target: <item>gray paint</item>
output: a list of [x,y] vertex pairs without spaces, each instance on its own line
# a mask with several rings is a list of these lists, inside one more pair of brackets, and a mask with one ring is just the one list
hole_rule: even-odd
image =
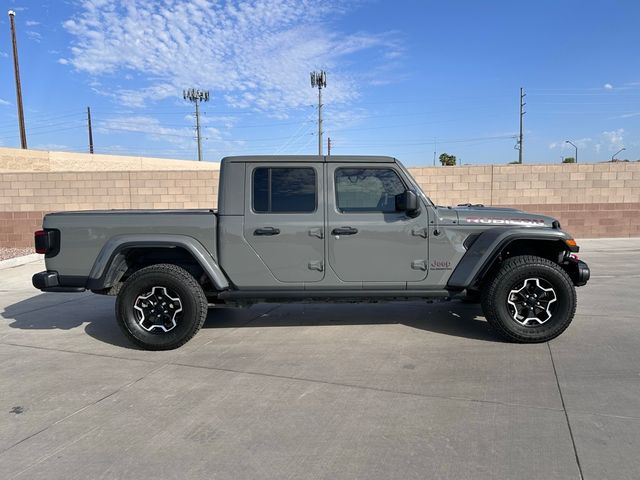
[[[416,281],[424,279],[428,272],[428,241],[423,237],[411,233],[428,227],[428,213],[423,207],[418,216],[412,219],[404,212],[385,213],[375,212],[339,212],[335,204],[336,193],[334,185],[335,171],[346,164],[342,163],[327,165],[327,238],[328,262],[341,280],[348,282],[386,283],[390,285],[399,282]],[[332,229],[346,226],[356,228],[359,232],[354,235],[331,235]],[[424,269],[412,268],[412,262],[424,262]],[[390,163],[388,168],[399,174],[399,169]],[[375,165],[357,165],[364,168]]]
[[188,251],[203,269],[209,278],[219,291],[229,288],[229,284],[224,274],[210,253],[206,250],[202,244],[193,238],[183,235],[155,234],[137,234],[135,235],[117,235],[111,238],[104,246],[98,255],[89,275],[87,287],[93,289],[100,289],[112,286],[106,279],[107,270],[118,254],[124,252],[129,248],[135,247],[164,248],[181,247]]
[[244,210],[245,193],[244,191],[245,163],[223,162],[220,174],[219,181],[218,210],[220,215],[244,215]]
[[563,241],[572,237],[560,230],[554,229],[512,228],[504,228],[498,227],[484,231],[472,245],[469,250],[458,264],[447,284],[451,288],[464,288],[473,284],[476,277],[500,249],[513,240],[524,239],[543,241]]
[[398,163],[395,158],[387,156],[354,156],[338,155],[324,156],[320,157],[317,155],[260,155],[256,156],[236,156],[223,158],[221,164],[223,168],[232,163],[274,163],[278,162],[283,163],[376,163]]
[[[46,269],[59,272],[61,278],[91,278],[92,285],[104,284],[108,270],[118,252],[129,246],[181,247],[189,251],[202,266],[219,289],[272,292],[312,291],[329,296],[340,290],[360,291],[366,296],[369,292],[432,291],[446,287],[459,290],[469,284],[504,241],[511,238],[554,239],[568,238],[566,234],[553,227],[554,219],[513,209],[474,207],[438,207],[424,194],[406,169],[393,157],[315,156],[249,156],[224,158],[221,167],[218,214],[211,210],[67,212],[45,216],[44,227],[60,229],[61,249],[58,255],[46,259]],[[360,167],[393,168],[408,187],[420,193],[420,214],[412,219],[404,213],[340,213],[335,206],[334,173],[337,168],[354,164]],[[317,211],[307,214],[273,214],[252,212],[251,183],[253,167],[267,165],[272,166],[302,166],[315,168],[318,181]],[[356,236],[337,236],[330,234],[335,227],[351,226],[359,229]],[[256,237],[253,231],[263,227],[279,228],[280,235]],[[468,236],[485,232],[467,253],[464,243]]]
[[[317,199],[315,212],[305,213],[257,213],[253,211],[251,198],[253,173],[255,169],[265,165],[258,163],[247,163],[245,175],[245,203],[243,233],[244,239],[262,260],[276,282],[285,284],[321,281],[324,277],[325,252],[324,227],[324,196],[320,193],[324,192],[324,173],[322,164],[318,162],[313,163],[299,162],[296,167],[314,169],[316,176]],[[271,236],[256,235],[255,230],[265,228],[279,229],[279,234]],[[285,167],[289,164],[278,162],[269,163],[270,167]],[[315,269],[310,268],[311,264]]]
[[47,269],[57,271],[62,275],[83,276],[88,277],[98,255],[108,241],[117,236],[136,235],[146,234],[154,238],[161,235],[177,235],[190,237],[200,243],[215,262],[217,249],[216,234],[216,216],[212,211],[206,210],[180,211],[141,211],[113,210],[108,211],[66,212],[46,215],[43,222],[44,228],[54,228],[60,230],[60,252],[56,256],[45,259]]

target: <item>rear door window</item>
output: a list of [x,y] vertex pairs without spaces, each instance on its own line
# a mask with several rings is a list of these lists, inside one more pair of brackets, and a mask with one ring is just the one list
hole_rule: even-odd
[[255,213],[310,213],[316,211],[317,199],[317,182],[315,169],[304,167],[259,167],[253,171],[253,187],[252,206]]

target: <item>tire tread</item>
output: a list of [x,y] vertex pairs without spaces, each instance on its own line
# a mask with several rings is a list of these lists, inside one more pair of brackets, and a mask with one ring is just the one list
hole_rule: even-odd
[[[556,263],[544,258],[532,255],[522,255],[509,258],[504,261],[493,277],[486,280],[484,287],[481,291],[481,305],[487,321],[491,329],[502,338],[508,341],[520,343],[539,343],[547,341],[558,336],[568,327],[576,311],[575,290],[572,281],[566,272]],[[553,332],[552,336],[538,338],[525,336],[512,331],[508,330],[500,319],[496,306],[495,298],[502,279],[521,267],[531,267],[533,266],[540,266],[552,269],[560,275],[570,287],[571,298],[570,305],[570,310],[568,316],[568,321],[565,321],[561,328]]]
[[132,283],[142,276],[152,274],[165,274],[173,277],[178,281],[184,284],[186,288],[192,292],[198,305],[198,310],[200,314],[194,326],[189,333],[176,342],[163,345],[156,345],[145,342],[135,337],[121,318],[119,301],[116,305],[118,324],[123,333],[137,345],[147,350],[167,350],[179,348],[193,338],[202,327],[207,317],[208,309],[208,301],[200,285],[197,281],[191,274],[181,267],[173,264],[155,264],[143,268],[132,274],[122,286],[119,290],[120,293],[125,291],[128,284]]

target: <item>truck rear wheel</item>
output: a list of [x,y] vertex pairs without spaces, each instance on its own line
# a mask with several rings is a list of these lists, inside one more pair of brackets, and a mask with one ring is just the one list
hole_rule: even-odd
[[560,266],[549,260],[535,256],[523,255],[507,259],[492,278],[488,280],[482,292],[482,308],[489,325],[498,335],[512,342],[527,343],[536,343],[548,341],[560,335],[569,325],[574,317],[576,306],[576,297],[575,288],[570,278]]
[[201,328],[207,316],[208,306],[206,297],[201,287],[192,275],[179,266],[168,264],[158,264],[141,269],[130,276],[119,291],[116,301],[116,314],[118,323],[123,332],[137,345],[148,350],[166,350],[178,348],[191,339]]

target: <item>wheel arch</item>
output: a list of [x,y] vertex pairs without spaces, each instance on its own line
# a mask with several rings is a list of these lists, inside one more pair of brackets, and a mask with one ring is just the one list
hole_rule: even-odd
[[483,231],[470,246],[450,276],[447,286],[453,290],[459,290],[478,287],[484,277],[492,271],[501,260],[518,255],[534,255],[546,258],[559,264],[570,249],[565,241],[572,238],[567,233],[557,229],[535,229],[526,227],[510,229],[500,227]]
[[[99,253],[92,267],[87,283],[87,288],[96,291],[103,291],[116,285],[130,269],[132,258],[141,259],[140,267],[158,263],[173,263],[180,266],[187,262],[198,266],[206,276],[216,290],[220,291],[229,288],[229,283],[224,273],[211,254],[202,244],[192,237],[181,235],[143,235],[121,235],[115,236],[108,240]],[[162,253],[171,251],[171,255],[161,255],[157,262],[153,261],[153,253]]]

